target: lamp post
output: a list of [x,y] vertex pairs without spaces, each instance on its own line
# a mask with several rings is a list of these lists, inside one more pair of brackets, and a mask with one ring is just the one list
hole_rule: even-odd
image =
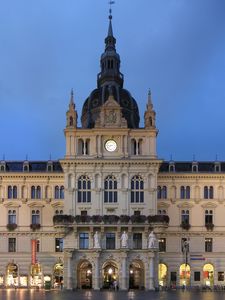
[[189,247],[189,241],[186,239],[187,240],[183,241],[182,250],[184,255],[185,263],[185,267],[184,280],[185,284],[184,285],[184,289],[186,288],[187,282],[187,270],[186,272],[187,268],[188,259]]

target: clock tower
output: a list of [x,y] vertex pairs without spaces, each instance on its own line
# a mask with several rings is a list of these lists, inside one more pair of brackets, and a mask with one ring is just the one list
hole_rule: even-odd
[[[124,89],[124,77],[120,70],[120,57],[116,50],[116,40],[113,34],[111,13],[109,20],[108,34],[105,40],[105,50],[100,59],[101,71],[97,77],[97,88],[93,90],[84,102],[81,119],[81,127],[76,126],[75,99],[70,100],[69,110],[67,114],[67,125],[64,131],[66,140],[66,152],[65,157],[61,162],[65,175],[65,214],[71,217],[65,233],[64,243],[65,259],[64,279],[65,287],[69,289],[75,288],[90,287],[94,289],[105,288],[116,280],[120,288],[125,290],[129,288],[131,284],[148,289],[154,289],[157,284],[153,279],[157,277],[156,257],[157,246],[153,249],[149,249],[148,237],[154,226],[151,222],[153,216],[157,215],[157,175],[161,161],[157,159],[156,146],[156,139],[158,131],[155,125],[155,113],[148,94],[147,107],[145,115],[145,124],[144,128],[139,127],[139,112],[137,103],[128,90]],[[136,272],[137,276],[131,280],[132,269]]]

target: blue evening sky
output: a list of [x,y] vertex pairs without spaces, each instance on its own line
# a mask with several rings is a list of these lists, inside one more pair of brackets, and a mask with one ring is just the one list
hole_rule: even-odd
[[[171,154],[174,160],[192,160],[194,153],[196,160],[215,160],[217,154],[219,160],[225,160],[225,0],[117,0],[113,8],[113,29],[117,42],[117,50],[121,57],[121,70],[125,77],[125,86],[138,102],[142,127],[148,88],[151,88],[154,107],[157,113],[158,141],[158,154],[160,158],[169,159]],[[104,41],[108,25],[108,0],[1,0],[0,13],[0,159],[5,154],[6,160],[24,160],[27,154],[29,160],[48,160],[51,152],[52,159],[64,158],[65,150],[64,129],[71,87],[74,89],[77,110],[80,118],[83,101],[96,86],[96,76],[99,71],[99,58],[104,49]]]

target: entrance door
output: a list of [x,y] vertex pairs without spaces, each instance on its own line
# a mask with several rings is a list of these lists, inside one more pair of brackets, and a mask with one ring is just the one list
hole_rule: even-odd
[[207,286],[212,287],[214,283],[214,268],[212,264],[205,264],[203,268],[203,274],[204,284]]
[[6,284],[8,286],[18,286],[18,267],[17,265],[13,263],[9,263],[7,267]]
[[133,261],[131,265],[130,264],[129,275],[129,288],[132,289],[140,289],[144,287],[144,266],[142,262],[140,261]]
[[118,286],[118,269],[115,263],[113,262],[108,262],[110,263],[106,263],[103,267],[103,288],[106,289],[112,289],[116,286],[114,285]]
[[92,287],[92,266],[90,262],[86,260],[82,261],[78,264],[77,274],[78,272],[78,282],[77,284],[78,288],[83,289],[91,289]]
[[190,266],[187,264],[182,264],[180,267],[180,286],[189,286],[190,284]]
[[160,265],[159,263],[158,270],[158,276],[159,286],[165,287],[167,284],[167,267],[166,265],[161,263]]
[[63,263],[61,262],[55,264],[53,273],[54,279],[54,288],[62,288],[63,284]]

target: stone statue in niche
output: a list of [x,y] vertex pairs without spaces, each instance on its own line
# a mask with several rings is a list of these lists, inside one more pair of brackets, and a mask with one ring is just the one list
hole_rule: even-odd
[[99,235],[97,230],[94,235],[94,248],[98,249],[101,248],[100,245],[100,240]]
[[158,244],[157,239],[153,231],[151,231],[148,237],[148,248],[150,249],[154,248],[158,248]]
[[128,246],[128,235],[125,230],[121,236],[121,247],[123,248],[127,248]]

